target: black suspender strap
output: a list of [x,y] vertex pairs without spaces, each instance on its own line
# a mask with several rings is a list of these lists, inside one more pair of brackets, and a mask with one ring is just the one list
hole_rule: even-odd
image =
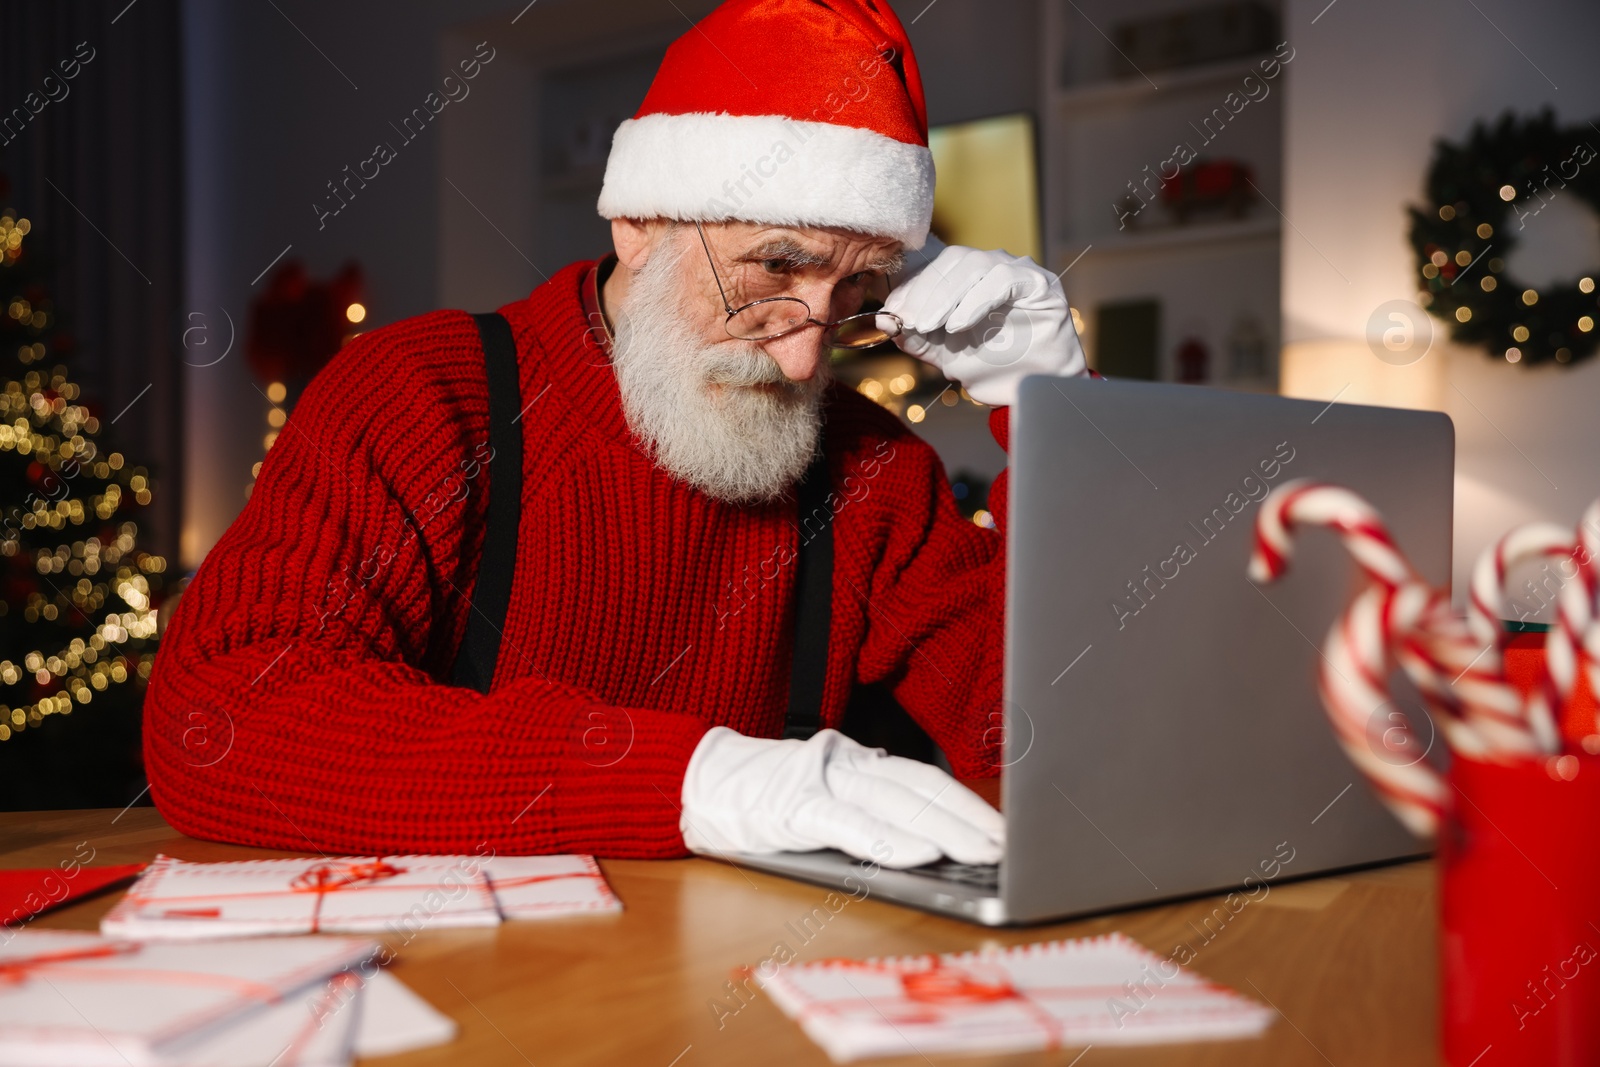
[[474,315],[484,351],[488,383],[491,459],[488,468],[488,503],[483,547],[466,630],[454,664],[451,684],[487,693],[495,672],[510,596],[517,553],[523,454],[521,428],[517,423],[520,412],[520,389],[516,347],[509,323],[498,313]]
[[826,459],[820,450],[798,487],[799,544],[796,583],[795,634],[785,738],[809,738],[820,729],[830,636],[833,551],[832,511],[827,505],[829,481]]
[[[522,434],[517,422],[521,397],[514,337],[504,317],[493,313],[473,316],[482,339],[489,388],[491,456],[485,536],[466,631],[452,670],[451,684],[487,693],[496,669],[517,555],[522,465]],[[798,547],[794,644],[785,737],[807,739],[820,729],[830,636],[833,559],[832,511],[827,504],[829,480],[825,456],[819,453],[798,487]]]

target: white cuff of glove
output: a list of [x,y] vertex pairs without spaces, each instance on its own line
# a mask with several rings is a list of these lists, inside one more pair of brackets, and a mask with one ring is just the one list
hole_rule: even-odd
[[904,351],[936,366],[982,404],[997,406],[1015,404],[1018,384],[1027,375],[1076,376],[1087,373],[1084,355],[1060,281],[1029,258],[961,246],[940,246],[932,236],[924,250],[910,254],[911,263],[895,277],[883,310],[898,315],[906,327],[895,343]]
[[834,730],[824,730],[805,741],[750,738],[722,726],[708,731],[690,759],[683,783],[680,827],[689,850],[700,853],[798,851],[831,848],[897,868],[929,863],[944,855],[966,863],[997,863],[1003,851],[1004,820],[994,808],[936,767],[864,747]]

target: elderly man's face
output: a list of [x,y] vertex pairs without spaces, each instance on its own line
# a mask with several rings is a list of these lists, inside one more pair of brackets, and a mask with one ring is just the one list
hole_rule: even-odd
[[[902,264],[899,241],[834,229],[795,228],[736,222],[701,224],[710,254],[710,264],[702,246],[699,255],[687,254],[681,259],[680,276],[686,293],[698,298],[686,311],[709,345],[728,341],[723,293],[732,308],[770,297],[795,297],[809,305],[812,318],[827,323],[859,312],[867,296],[886,296],[886,276]],[[822,345],[823,328],[812,323],[785,336],[758,343],[791,381],[805,382],[817,374],[829,355]],[[679,226],[676,235],[694,248],[700,244],[692,226]]]
[[858,312],[867,296],[886,293],[886,276],[902,263],[898,241],[835,229],[781,227],[744,223],[703,224],[705,246],[691,224],[617,222],[613,224],[620,264],[605,292],[617,327],[613,360],[624,409],[632,429],[665,469],[715,497],[735,503],[756,503],[781,495],[803,473],[815,449],[820,428],[820,401],[830,378],[822,327],[812,323],[777,338],[756,341],[728,336],[726,307],[777,296],[800,298],[810,307],[813,320],[832,321]]

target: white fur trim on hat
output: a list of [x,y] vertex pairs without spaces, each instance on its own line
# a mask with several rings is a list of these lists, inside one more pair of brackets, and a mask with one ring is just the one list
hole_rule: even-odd
[[927,146],[908,144],[868,129],[775,116],[737,116],[721,113],[657,114],[624,120],[615,133],[597,207],[602,218],[655,218],[707,221],[739,220],[790,226],[834,226],[895,238],[914,251],[924,245],[931,221],[935,178],[933,159]]

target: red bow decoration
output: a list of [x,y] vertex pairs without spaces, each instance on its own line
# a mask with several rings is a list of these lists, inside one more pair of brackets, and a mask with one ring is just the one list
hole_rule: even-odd
[[379,858],[372,861],[361,861],[346,863],[328,862],[314,865],[291,881],[291,890],[298,892],[311,892],[322,893],[375,883],[405,873],[405,869],[396,867]]
[[322,903],[327,893],[352,888],[368,886],[404,873],[405,869],[391,865],[380,858],[370,861],[316,863],[292,880],[290,887],[292,892],[309,892],[317,894],[311,921],[311,933],[319,932]]
[[1004,974],[997,969],[991,974],[983,974],[960,968],[947,967],[936,961],[934,967],[927,971],[902,973],[901,982],[908,999],[919,1003],[985,1003],[1020,998],[1019,994]]

